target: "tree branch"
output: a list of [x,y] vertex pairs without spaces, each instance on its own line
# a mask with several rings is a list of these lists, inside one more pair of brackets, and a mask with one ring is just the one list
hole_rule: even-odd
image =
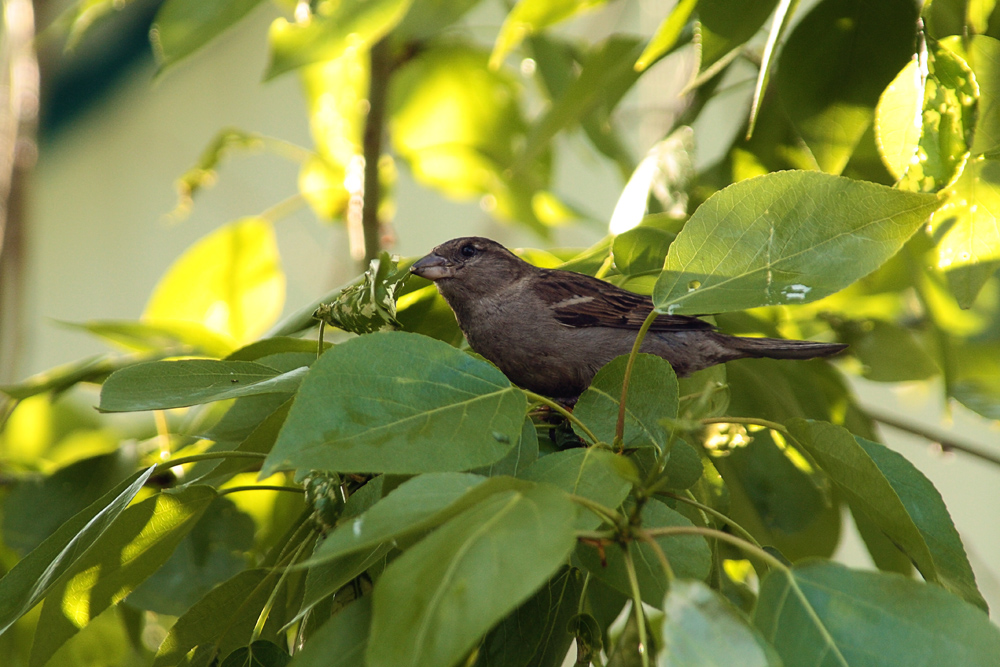
[[364,181],[364,195],[362,211],[362,223],[364,243],[364,254],[361,267],[362,271],[367,268],[371,260],[377,258],[381,249],[381,222],[378,216],[378,211],[381,198],[381,184],[379,178],[379,162],[382,152],[388,84],[392,70],[391,53],[387,36],[375,44],[370,51],[370,81],[368,98],[369,108],[363,135]]
[[977,457],[995,464],[1000,465],[1000,456],[982,450],[977,447],[955,441],[948,435],[930,428],[913,424],[865,405],[859,409],[874,421],[898,430],[918,436],[938,444],[946,451],[953,450],[962,452]]

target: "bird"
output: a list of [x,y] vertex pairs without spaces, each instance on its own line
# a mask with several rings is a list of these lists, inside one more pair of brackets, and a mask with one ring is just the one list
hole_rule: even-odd
[[[558,399],[574,400],[588,387],[599,369],[616,357],[630,353],[638,331],[654,307],[651,299],[594,277],[572,271],[539,268],[519,258],[501,244],[485,237],[461,237],[445,242],[411,265],[410,272],[433,282],[454,313],[471,349],[498,367],[512,383],[535,393]],[[717,331],[712,324],[693,316],[661,314],[653,321],[639,351],[654,354],[668,361],[679,378],[714,365],[743,358],[806,359],[833,355],[848,347],[842,344],[768,338],[731,336]]]

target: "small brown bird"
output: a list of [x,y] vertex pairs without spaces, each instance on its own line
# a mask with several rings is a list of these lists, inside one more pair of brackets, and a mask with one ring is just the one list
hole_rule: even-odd
[[[411,266],[410,271],[433,282],[452,309],[472,349],[498,366],[512,382],[524,388],[554,398],[574,399],[588,387],[597,371],[615,357],[629,353],[641,325],[653,308],[652,300],[593,277],[569,271],[538,268],[520,259],[500,244],[482,237],[464,237],[445,242]],[[666,359],[680,377],[713,365],[742,358],[806,359],[832,355],[844,349],[846,345],[782,339],[737,337],[719,333],[709,323],[692,316],[659,315],[650,328],[640,350]]]

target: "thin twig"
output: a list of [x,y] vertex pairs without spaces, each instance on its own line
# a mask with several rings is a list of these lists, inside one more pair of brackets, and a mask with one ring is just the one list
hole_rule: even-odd
[[624,376],[615,435],[615,447],[620,452],[624,446],[623,438],[627,395],[635,360],[647,332],[659,314],[653,309],[644,321],[638,332],[629,356]]
[[892,428],[918,436],[940,445],[943,450],[956,450],[977,457],[995,464],[1000,465],[1000,458],[996,455],[983,451],[976,447],[961,443],[954,440],[948,435],[938,432],[933,429],[908,423],[898,418],[879,411],[866,406],[860,410],[874,421]]
[[697,535],[713,538],[727,542],[746,552],[755,556],[766,563],[770,567],[786,571],[790,570],[786,565],[762,548],[741,538],[719,530],[696,526],[673,526],[669,527],[651,528],[645,531],[652,537],[682,535]]

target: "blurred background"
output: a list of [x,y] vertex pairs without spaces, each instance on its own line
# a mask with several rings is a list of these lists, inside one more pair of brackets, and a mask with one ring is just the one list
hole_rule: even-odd
[[[218,183],[197,193],[188,215],[178,215],[177,179],[191,168],[221,128],[233,127],[306,147],[313,143],[302,79],[293,72],[262,82],[268,59],[267,31],[280,10],[267,1],[193,57],[158,73],[147,38],[159,1],[136,0],[97,23],[72,52],[63,52],[64,40],[51,32],[40,37],[41,93],[37,135],[37,161],[15,194],[24,202],[15,221],[21,234],[19,269],[3,286],[6,301],[5,336],[17,339],[0,357],[0,380],[7,383],[108,349],[107,342],[60,324],[103,319],[138,319],[160,278],[187,247],[224,223],[268,211],[297,192],[300,164],[267,150],[233,151],[218,166]],[[449,199],[417,183],[404,164],[398,162],[391,252],[413,257],[454,236],[484,235],[513,247],[586,247],[604,236],[627,177],[577,132],[556,139],[552,191],[586,194],[586,200],[565,202],[581,213],[581,220],[554,227],[548,240],[523,227],[496,222],[484,198]],[[922,439],[882,427],[885,442],[905,455],[933,481],[944,498],[967,547],[983,593],[994,609],[1000,609],[1000,526],[993,509],[1000,505],[1000,468],[959,452],[945,452]],[[343,223],[319,221],[307,205],[283,215],[275,227],[287,286],[286,315],[358,274]],[[995,452],[1000,436],[997,425],[954,402],[946,405],[937,379],[883,385],[848,374],[863,403],[923,425],[963,443]],[[683,47],[656,65],[615,111],[628,149],[637,160],[659,140],[685,106],[680,93],[695,61],[691,50]],[[736,67],[695,126],[694,165],[698,168],[717,162],[745,121],[757,71]],[[649,36],[666,13],[663,4],[650,0],[640,3],[613,3],[561,25],[557,30],[594,41],[617,31]],[[499,3],[482,3],[461,20],[462,24],[489,49],[507,10]],[[870,568],[871,560],[851,527],[837,557]],[[34,2],[36,24],[44,32],[72,2]],[[530,99],[531,63],[522,62],[515,68]]]

